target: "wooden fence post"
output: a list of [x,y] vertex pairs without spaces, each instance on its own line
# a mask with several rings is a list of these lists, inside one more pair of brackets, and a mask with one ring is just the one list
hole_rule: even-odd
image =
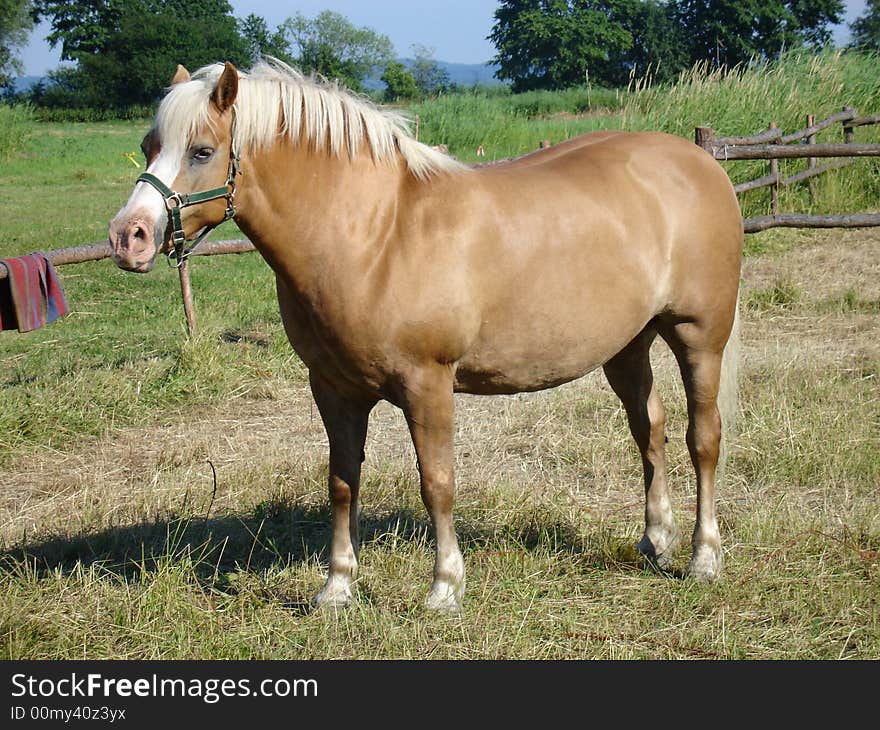
[[[854,129],[852,126],[848,126],[846,122],[844,122],[844,128],[843,126],[844,136],[844,142],[847,144],[852,144],[854,141]],[[857,116],[854,108],[850,107],[845,107],[843,111],[852,112],[853,117]]]
[[694,140],[696,144],[714,156],[712,146],[712,141],[715,136],[713,129],[710,127],[695,127],[695,133]]
[[[771,176],[776,176],[777,180],[770,186],[771,198],[771,212],[773,215],[777,215],[779,206],[778,201],[779,183],[778,185],[779,173],[779,161],[775,158],[771,158],[769,161],[769,172]],[[771,121],[768,129],[777,129],[777,126],[776,122]]]
[[[816,200],[816,181],[814,176],[808,179],[809,195],[811,204],[815,204]],[[815,123],[815,115],[806,115],[806,128],[812,127]],[[816,167],[816,157],[810,157],[807,161],[807,168],[811,169]],[[816,132],[807,136],[807,144],[812,145],[816,144]]]
[[192,289],[189,268],[189,260],[185,259],[181,264],[178,269],[185,317],[188,335],[192,336],[195,331],[195,319]]

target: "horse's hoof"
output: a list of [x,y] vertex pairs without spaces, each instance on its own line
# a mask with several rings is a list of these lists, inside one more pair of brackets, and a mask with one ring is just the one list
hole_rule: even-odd
[[721,550],[707,545],[703,545],[695,549],[686,572],[687,577],[705,584],[711,584],[720,579],[723,567],[723,559]]
[[352,593],[349,585],[333,579],[329,579],[325,585],[312,600],[311,604],[314,609],[325,609],[338,610],[346,608],[352,603]]
[[636,548],[651,564],[662,570],[667,570],[672,566],[674,555],[679,543],[679,533],[677,527],[673,526],[664,528],[653,528],[646,530],[641,540],[637,543]]
[[432,588],[426,600],[426,606],[428,610],[436,613],[449,614],[457,614],[461,612],[461,608],[464,589],[463,586],[456,589],[451,584],[435,584]]

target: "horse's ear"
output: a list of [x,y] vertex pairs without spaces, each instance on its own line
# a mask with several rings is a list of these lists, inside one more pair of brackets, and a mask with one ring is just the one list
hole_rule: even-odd
[[211,100],[218,110],[222,113],[226,112],[234,103],[237,98],[239,78],[237,69],[230,63],[226,61],[224,70],[219,78],[211,96]]
[[182,65],[178,64],[176,71],[171,81],[170,85],[173,86],[182,83],[188,82],[191,78],[190,74],[186,68]]

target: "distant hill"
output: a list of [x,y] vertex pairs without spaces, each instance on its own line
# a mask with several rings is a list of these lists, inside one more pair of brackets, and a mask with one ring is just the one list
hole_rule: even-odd
[[22,76],[24,77],[19,77],[13,80],[13,88],[16,93],[20,93],[26,91],[36,84],[43,80],[46,77],[34,76]]
[[[447,71],[453,83],[465,86],[482,85],[496,85],[502,82],[493,76],[495,72],[499,67],[493,64],[469,64],[453,63],[438,61],[438,65]],[[410,59],[403,59],[404,64],[410,62]]]

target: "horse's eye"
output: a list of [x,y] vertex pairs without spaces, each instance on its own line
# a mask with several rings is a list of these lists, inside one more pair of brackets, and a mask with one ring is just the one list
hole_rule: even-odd
[[207,147],[203,147],[195,150],[192,155],[193,159],[200,162],[204,162],[208,160],[212,156],[214,152],[213,148]]

